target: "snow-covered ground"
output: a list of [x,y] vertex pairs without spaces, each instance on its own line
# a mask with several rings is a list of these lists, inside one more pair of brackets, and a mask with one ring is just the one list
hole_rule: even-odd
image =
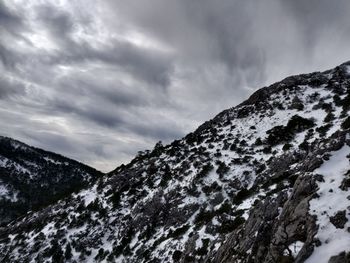
[[337,255],[341,252],[346,251],[350,251],[350,234],[348,230],[350,226],[350,222],[346,223],[344,228],[336,228],[330,221],[330,217],[335,215],[339,211],[345,210],[347,219],[348,221],[350,218],[349,214],[350,200],[349,201],[350,191],[342,191],[339,187],[345,177],[344,174],[350,170],[350,165],[349,160],[346,156],[350,154],[350,147],[346,145],[339,150],[333,153],[329,160],[325,162],[322,166],[314,171],[315,174],[319,174],[323,176],[324,182],[319,182],[318,185],[319,189],[317,192],[320,198],[315,198],[310,201],[310,213],[317,216],[317,223],[320,227],[316,236],[321,242],[321,246],[316,247],[312,255],[307,259],[306,263],[327,263],[329,259],[330,255]]

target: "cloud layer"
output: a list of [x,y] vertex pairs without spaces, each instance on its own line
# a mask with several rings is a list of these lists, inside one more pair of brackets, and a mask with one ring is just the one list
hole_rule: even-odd
[[188,0],[165,1],[161,0],[97,1],[88,0],[60,1],[35,1],[13,0],[0,3],[0,106],[1,134],[17,138],[33,145],[58,152],[87,163],[105,172],[128,160],[139,150],[150,148],[159,140],[167,142],[181,137],[204,121],[226,108],[236,105],[256,89],[292,74],[327,69],[350,59],[350,50],[348,46],[350,35],[350,3],[346,1],[296,1],[278,0],[256,1],[221,0],[217,1],[201,0]]

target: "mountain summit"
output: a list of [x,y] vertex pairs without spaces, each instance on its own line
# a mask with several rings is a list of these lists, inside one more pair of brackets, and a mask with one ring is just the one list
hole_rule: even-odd
[[0,229],[0,261],[5,262],[212,262],[218,263],[241,262],[251,263],[296,262],[350,262],[350,209],[350,138],[349,134],[350,122],[350,63],[345,63],[331,70],[289,77],[268,87],[260,89],[242,104],[224,111],[182,139],[165,146],[158,142],[152,151],[141,152],[130,162],[101,177],[90,186],[36,212],[31,212]]

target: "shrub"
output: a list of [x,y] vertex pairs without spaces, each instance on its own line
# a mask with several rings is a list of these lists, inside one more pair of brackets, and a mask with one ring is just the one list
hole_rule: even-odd
[[283,146],[282,150],[284,151],[288,151],[291,147],[292,149],[292,144],[287,143]]
[[94,259],[97,261],[102,261],[105,257],[105,255],[106,257],[105,252],[103,248],[100,248],[98,251],[98,253],[95,257]]
[[268,135],[266,142],[270,145],[276,145],[283,142],[287,142],[293,138],[293,134],[287,131],[286,127],[279,125],[280,126],[276,126],[266,132]]
[[350,107],[350,94],[348,94],[342,101],[342,105],[343,111],[348,111]]
[[342,128],[345,129],[349,129],[350,127],[350,117],[347,117],[343,122],[341,125]]
[[172,178],[172,176],[170,172],[165,172],[164,176],[163,174],[162,176],[160,184],[160,186],[165,187],[169,184],[168,183]]
[[293,132],[301,132],[307,129],[311,128],[315,125],[314,120],[304,118],[298,115],[294,115],[289,121],[286,127],[287,129]]
[[222,156],[221,152],[217,152],[213,155],[218,158]]
[[264,154],[268,154],[272,152],[272,148],[269,146],[265,147],[264,147],[262,151],[263,151]]
[[223,176],[229,171],[229,167],[223,162],[220,162],[218,167],[216,171],[219,176]]
[[208,195],[209,195],[213,192],[219,191],[223,188],[216,182],[213,182],[210,186],[206,185],[205,184],[202,188],[202,191]]
[[238,191],[237,195],[235,196],[234,201],[233,203],[238,205],[239,204],[254,193],[254,190],[252,189],[240,189],[242,190]]
[[199,248],[196,252],[197,255],[204,256],[208,254],[208,247],[210,239],[206,238],[204,239],[202,239],[202,244],[203,244],[201,248]]
[[208,163],[204,165],[201,170],[198,174],[197,176],[200,178],[206,177],[209,173],[209,172],[213,170],[214,167],[213,166],[211,163]]
[[259,146],[263,144],[263,143],[260,137],[258,138],[257,138],[254,144],[257,146]]
[[310,146],[309,145],[309,144],[306,140],[304,141],[299,145],[299,149],[306,151],[309,151]]
[[335,105],[339,107],[340,106],[342,106],[342,101],[339,95],[337,95],[337,94],[333,96],[333,100],[335,104]]
[[333,126],[330,124],[326,124],[326,125],[316,128],[316,131],[319,132],[320,136],[322,136],[322,137],[326,135],[327,131]]
[[298,109],[296,110],[300,111],[304,109],[304,106],[301,100],[296,96],[295,96],[292,101],[292,103],[290,107],[292,109]]
[[119,192],[114,192],[110,198],[110,200],[112,203],[114,208],[118,206],[121,198],[121,196]]
[[225,220],[220,226],[218,230],[218,232],[223,234],[231,232],[237,228],[238,227],[245,222],[245,219],[243,217],[239,216],[232,220]]
[[243,107],[237,110],[237,118],[244,118],[248,116],[249,116],[249,115],[251,112],[252,108],[250,107]]
[[172,258],[174,262],[176,262],[180,261],[180,260],[182,256],[182,252],[178,250],[175,250],[173,253]]
[[66,245],[65,252],[64,256],[65,254],[65,259],[68,260],[73,256],[72,253],[72,249],[69,243]]
[[204,208],[201,208],[200,212],[197,215],[194,221],[196,223],[194,224],[206,223],[212,220],[212,219],[215,215],[215,212],[213,211],[208,211]]
[[324,122],[330,122],[335,119],[335,115],[331,112],[329,112],[326,116],[324,120]]
[[227,201],[226,201],[223,203],[222,204],[216,212],[220,214],[226,213],[229,214],[232,210],[232,205]]
[[161,141],[157,142],[155,146],[154,147],[154,148],[150,154],[150,157],[157,157],[161,155],[163,151],[164,147],[165,146],[163,146]]
[[315,124],[313,120],[312,119],[308,119],[301,117],[298,115],[294,115],[288,122],[286,126],[281,126],[283,125],[276,126],[266,132],[268,135],[266,141],[269,145],[273,146],[281,143],[285,143],[289,141],[293,138],[296,133],[301,132],[314,126]]
[[175,231],[170,230],[168,235],[167,238],[177,238],[187,232],[187,230],[191,227],[187,224],[185,225],[184,225],[174,230]]

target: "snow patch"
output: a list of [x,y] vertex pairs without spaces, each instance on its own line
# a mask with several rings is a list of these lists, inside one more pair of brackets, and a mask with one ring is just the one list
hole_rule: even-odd
[[291,252],[293,257],[297,257],[297,256],[302,248],[304,244],[304,242],[298,241],[296,241],[289,245],[289,247],[288,247]]
[[336,228],[330,221],[330,217],[335,215],[339,210],[347,210],[347,208],[350,204],[350,200],[346,197],[350,195],[349,191],[342,191],[339,187],[344,177],[344,173],[350,169],[349,161],[346,156],[350,153],[350,147],[346,145],[339,150],[334,152],[330,159],[319,168],[315,170],[315,174],[322,174],[325,182],[318,183],[319,190],[317,192],[320,197],[310,200],[310,213],[317,216],[317,223],[319,226],[319,230],[315,237],[319,239],[322,246],[316,247],[312,255],[307,259],[306,263],[327,263],[330,257],[338,254],[343,251],[350,251],[350,234],[346,229],[350,226],[348,222],[343,229]]

